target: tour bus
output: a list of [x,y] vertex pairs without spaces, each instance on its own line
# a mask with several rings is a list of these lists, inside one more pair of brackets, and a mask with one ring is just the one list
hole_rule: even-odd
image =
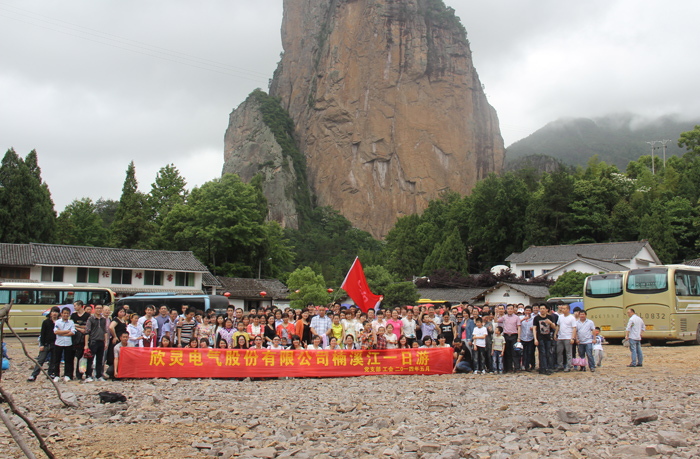
[[10,313],[9,322],[13,329],[20,335],[40,334],[42,321],[45,319],[44,312],[53,306],[72,305],[76,300],[81,300],[86,304],[97,304],[106,305],[114,303],[114,294],[109,288],[95,287],[77,287],[71,284],[53,284],[31,283],[3,282],[0,286],[0,305],[9,303],[13,299],[13,306]]
[[229,303],[228,298],[221,295],[190,295],[167,292],[163,293],[138,293],[132,296],[122,298],[117,301],[116,308],[121,308],[125,305],[128,305],[130,311],[143,315],[147,305],[154,305],[156,309],[155,314],[158,315],[158,309],[163,305],[167,306],[169,310],[176,309],[180,315],[183,304],[195,309],[205,311],[213,308],[217,314],[225,314]]
[[585,279],[583,297],[584,309],[587,313],[587,317],[595,323],[601,330],[601,334],[607,339],[624,339],[627,321],[627,317],[624,308],[624,288],[627,272],[611,272],[605,274],[591,275]]
[[625,285],[624,300],[625,318],[627,318],[626,310],[633,308],[638,316],[645,322],[646,330],[642,337],[646,340],[672,341],[676,340],[700,342],[700,268],[686,265],[668,265],[632,270],[627,273]]

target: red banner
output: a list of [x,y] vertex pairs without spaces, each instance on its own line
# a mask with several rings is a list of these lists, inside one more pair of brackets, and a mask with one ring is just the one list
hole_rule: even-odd
[[175,348],[140,348],[129,347],[121,349],[118,365],[118,378],[234,378],[257,377],[341,377],[373,375],[451,374],[453,366],[452,348],[438,348],[353,351],[273,350],[246,350]]
[[383,299],[383,296],[373,294],[370,289],[367,283],[362,266],[357,256],[341,286],[348,294],[359,308],[366,313],[370,308],[375,309]]

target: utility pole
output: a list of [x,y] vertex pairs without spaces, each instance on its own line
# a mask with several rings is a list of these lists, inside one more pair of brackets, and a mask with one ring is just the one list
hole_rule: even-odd
[[663,157],[664,167],[665,169],[666,157],[666,144],[673,141],[668,139],[663,139],[665,140],[659,141],[662,143],[663,147]]
[[655,175],[654,155],[655,145],[658,143],[662,143],[659,141],[647,141],[646,143],[650,145],[651,145],[651,149],[652,167],[652,174]]

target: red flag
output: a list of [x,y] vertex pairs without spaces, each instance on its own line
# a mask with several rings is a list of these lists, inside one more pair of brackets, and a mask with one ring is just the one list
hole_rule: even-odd
[[354,262],[340,288],[345,290],[355,303],[363,312],[367,312],[371,308],[376,308],[382,300],[383,296],[373,294],[370,290],[368,285],[358,256]]

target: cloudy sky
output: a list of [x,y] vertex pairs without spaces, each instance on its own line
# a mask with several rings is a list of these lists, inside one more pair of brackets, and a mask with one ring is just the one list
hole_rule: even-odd
[[[0,0],[0,149],[12,147],[24,157],[34,147],[59,212],[76,197],[119,199],[127,163],[134,160],[141,189],[147,192],[159,168],[173,162],[193,187],[220,175],[223,163],[223,140],[229,114],[256,86],[265,89],[281,53],[280,31],[282,0],[211,0],[203,3],[180,0],[110,0],[100,1]],[[559,0],[446,0],[467,28],[476,67],[491,104],[497,109],[506,146],[558,118],[632,112],[649,118],[670,113],[696,119],[700,113],[697,82],[700,78],[700,62],[697,58],[700,29],[696,25],[700,4],[695,0],[588,0],[584,2],[563,2]]]

